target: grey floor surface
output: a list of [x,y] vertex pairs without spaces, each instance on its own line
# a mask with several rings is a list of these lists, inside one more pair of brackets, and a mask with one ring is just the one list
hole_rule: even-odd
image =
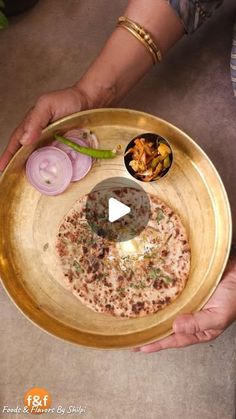
[[[172,350],[148,355],[123,351],[107,352],[80,348],[54,338],[41,331],[24,318],[1,288],[0,299],[0,405],[14,406],[21,403],[24,392],[35,385],[45,387],[51,392],[54,405],[87,405],[85,416],[90,419],[235,419],[236,347],[236,324],[232,325],[221,337],[211,343],[179,350]],[[236,103],[231,89],[229,67],[232,27],[236,12],[235,0],[226,0],[224,5],[210,22],[195,35],[185,39],[168,55],[163,63],[148,74],[120,105],[149,112],[168,120],[184,130],[201,145],[211,158],[222,176],[230,198],[234,220],[236,220],[236,174],[235,167],[236,145]],[[77,80],[97,53],[114,26],[118,16],[122,14],[126,1],[122,0],[40,0],[34,9],[12,20],[9,29],[0,32],[0,152],[6,143],[10,133],[39,95],[43,92],[67,86]],[[25,416],[12,414],[4,417],[21,419]]]

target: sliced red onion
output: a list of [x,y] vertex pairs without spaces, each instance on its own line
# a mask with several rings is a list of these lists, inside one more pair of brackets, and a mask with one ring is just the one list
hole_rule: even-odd
[[74,129],[69,131],[64,134],[64,136],[70,139],[75,141],[77,139],[84,141],[86,144],[86,146],[93,148],[97,148],[99,147],[99,143],[97,138],[95,134],[91,131],[89,129],[85,129],[79,128],[78,129]]
[[31,154],[27,161],[26,166],[26,175],[28,180],[37,190],[43,194],[48,195],[57,195],[63,192],[67,188],[71,181],[73,172],[72,164],[70,159],[67,154],[63,151],[55,147],[50,146],[46,146],[35,151]]
[[[58,141],[55,141],[51,144],[55,147],[56,147],[66,153],[70,159],[72,163],[73,170],[72,181],[77,181],[83,178],[84,178],[91,168],[93,160],[90,156],[84,155],[78,152],[77,152],[70,147]],[[89,145],[80,139],[70,136],[67,134],[65,134],[67,138],[68,138],[80,145],[83,146],[87,147]]]

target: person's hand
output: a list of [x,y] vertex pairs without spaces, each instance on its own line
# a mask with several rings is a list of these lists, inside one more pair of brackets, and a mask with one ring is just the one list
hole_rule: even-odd
[[212,340],[219,336],[236,318],[236,257],[234,256],[229,262],[223,278],[216,290],[208,302],[202,310],[194,314],[186,314],[178,316],[173,323],[173,334],[161,340],[144,346],[139,348],[134,348],[133,351],[149,353],[171,348],[179,348],[199,343],[207,342]]
[[86,95],[77,87],[71,87],[66,89],[57,91],[42,95],[37,101],[34,107],[31,108],[21,123],[14,131],[11,136],[7,147],[0,158],[0,171],[3,171],[10,160],[17,150],[24,144],[29,144],[38,140],[41,134],[42,129],[46,127],[48,123],[75,112],[86,109],[89,107]]

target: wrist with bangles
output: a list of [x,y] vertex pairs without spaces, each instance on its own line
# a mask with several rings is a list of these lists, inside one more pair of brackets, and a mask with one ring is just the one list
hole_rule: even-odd
[[162,55],[160,50],[153,39],[149,32],[147,30],[131,19],[124,16],[121,16],[118,20],[117,26],[122,27],[132,34],[148,51],[151,54],[154,66],[157,62],[158,62],[162,60]]

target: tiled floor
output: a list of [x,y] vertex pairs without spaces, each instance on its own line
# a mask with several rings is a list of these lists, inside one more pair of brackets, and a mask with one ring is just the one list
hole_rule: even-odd
[[[34,326],[16,309],[2,289],[0,300],[1,313],[0,368],[0,405],[7,404],[13,406],[21,402],[24,391],[35,385],[46,387],[52,394],[54,405],[87,405],[85,417],[93,419],[123,418],[132,419],[235,419],[236,337],[236,323],[217,340],[210,344],[149,355],[132,353],[128,351],[106,352],[80,348],[51,337]],[[214,19],[195,35],[185,39],[170,53],[163,64],[152,71],[120,105],[150,112],[166,119],[183,129],[199,143],[212,159],[222,176],[232,204],[233,216],[236,221],[236,173],[235,169],[236,141],[236,104],[232,92],[229,73],[229,63],[232,27],[236,9],[235,0],[227,0]],[[0,151],[4,146],[11,131],[40,93],[72,84],[83,72],[98,51],[113,28],[117,17],[121,14],[126,1],[94,0],[40,0],[34,9],[12,20],[10,27],[0,34]],[[12,414],[4,417],[21,418],[25,416]]]

